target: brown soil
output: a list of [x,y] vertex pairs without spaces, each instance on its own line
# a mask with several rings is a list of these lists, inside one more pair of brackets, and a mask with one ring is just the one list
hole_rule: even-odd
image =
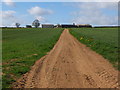
[[16,88],[118,88],[118,71],[114,69],[112,65],[105,59],[100,55],[89,49],[89,48],[82,44],[76,39],[71,35],[67,29],[65,29],[61,35],[58,41],[52,50],[47,55],[43,57],[35,63],[35,64],[31,69],[31,71],[27,73],[20,79],[15,83],[13,87]]

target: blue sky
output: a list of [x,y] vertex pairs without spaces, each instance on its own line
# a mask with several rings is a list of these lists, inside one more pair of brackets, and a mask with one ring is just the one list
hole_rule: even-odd
[[118,16],[117,3],[113,2],[106,2],[108,3],[102,2],[14,2],[10,3],[9,2],[5,3],[2,3],[2,10],[0,13],[2,13],[2,16],[3,26],[14,26],[16,22],[20,23],[22,25],[20,26],[25,26],[26,24],[30,24],[36,19],[38,19],[42,25],[42,23],[65,24],[63,23],[71,24],[69,23],[84,24],[101,25],[117,25],[118,20]]

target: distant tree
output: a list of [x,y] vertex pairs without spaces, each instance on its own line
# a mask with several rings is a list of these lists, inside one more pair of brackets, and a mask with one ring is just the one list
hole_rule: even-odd
[[39,22],[40,21],[36,19],[36,20],[33,21],[32,25],[36,27],[34,28],[38,28],[40,24]]
[[15,23],[16,27],[19,28],[20,24],[19,23]]

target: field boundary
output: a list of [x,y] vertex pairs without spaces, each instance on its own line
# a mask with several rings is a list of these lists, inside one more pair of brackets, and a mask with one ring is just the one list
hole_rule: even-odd
[[13,29],[3,29],[3,63],[2,67],[3,67],[2,79],[3,83],[2,82],[3,88],[10,88],[12,84],[13,83],[17,80],[24,74],[30,70],[30,67],[34,65],[35,61],[39,60],[42,56],[47,55],[47,51],[48,52],[52,49],[59,38],[63,30],[64,29],[51,29],[53,30],[47,29],[41,29],[41,28],[36,29],[30,28],[32,29],[25,29],[25,30],[20,28],[20,29],[16,30],[18,29],[11,30]]
[[118,70],[120,70],[120,68],[118,64],[118,50],[119,52],[118,48],[119,47],[117,47],[113,45],[112,45],[102,42],[95,40],[93,40],[95,39],[89,36],[86,36],[82,34],[75,32],[74,28],[73,30],[71,29],[69,30],[72,35],[76,38],[77,38],[78,41],[86,45],[86,46],[91,48],[92,50],[101,55],[106,59],[108,59],[108,61],[112,63],[113,67],[114,67]]

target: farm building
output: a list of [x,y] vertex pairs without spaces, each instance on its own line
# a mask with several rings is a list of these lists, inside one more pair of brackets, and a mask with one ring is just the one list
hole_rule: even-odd
[[61,26],[62,25],[58,24],[53,27],[57,28],[61,28]]
[[54,25],[52,24],[42,24],[42,28],[54,28]]
[[79,24],[77,25],[78,29],[80,27],[92,27],[92,25],[88,24]]
[[88,27],[92,27],[92,25],[88,24],[81,24],[75,25],[75,23],[71,24],[66,24],[56,25],[56,28],[60,28],[58,27],[65,28],[75,28]]
[[64,28],[77,28],[77,26],[73,24],[62,24],[61,27]]
[[26,25],[26,28],[32,28],[32,26],[30,25]]

